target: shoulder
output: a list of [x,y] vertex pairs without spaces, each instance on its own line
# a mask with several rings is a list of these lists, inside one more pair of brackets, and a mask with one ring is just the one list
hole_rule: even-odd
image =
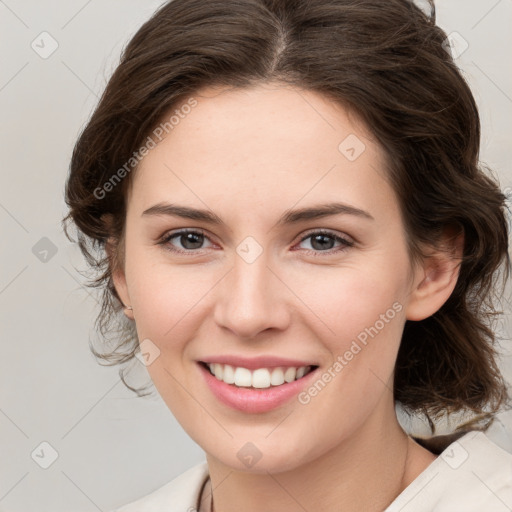
[[[385,511],[388,512],[403,511],[425,512],[434,510],[438,512],[479,512],[483,510],[487,512],[500,512],[510,511],[512,504],[512,455],[500,447],[482,432],[472,431],[466,433],[440,450],[439,455],[396,499]],[[439,440],[429,444],[429,440],[424,440],[424,446],[435,445]]]
[[122,506],[110,512],[183,512],[195,510],[198,504],[201,490],[208,477],[208,469],[207,462],[205,461],[192,467],[174,479],[143,497]]

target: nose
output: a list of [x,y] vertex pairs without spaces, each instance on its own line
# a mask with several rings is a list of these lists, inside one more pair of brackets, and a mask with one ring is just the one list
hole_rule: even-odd
[[291,308],[288,303],[293,295],[274,270],[270,268],[264,252],[253,262],[249,263],[236,254],[233,267],[222,281],[222,286],[217,288],[217,294],[214,313],[214,318],[219,327],[230,330],[238,338],[252,339],[258,336],[261,332],[274,329],[283,330],[289,325]]

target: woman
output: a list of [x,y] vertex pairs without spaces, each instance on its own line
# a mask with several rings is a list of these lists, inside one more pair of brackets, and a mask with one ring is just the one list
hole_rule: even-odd
[[[496,361],[495,337],[489,321],[496,312],[497,276],[506,281],[510,267],[505,199],[496,182],[478,165],[480,126],[475,100],[450,55],[445,33],[435,25],[434,10],[429,16],[408,0],[211,0],[175,0],[162,6],[129,42],[97,108],[75,146],[65,196],[83,253],[102,272],[94,284],[105,287],[103,310],[98,320],[101,332],[107,337],[122,310],[127,320],[115,352],[97,355],[115,364],[139,357],[146,365],[157,390],[189,436],[204,449],[207,461],[119,511],[371,511],[499,511],[512,507],[512,457],[483,434],[509,397]],[[451,436],[423,439],[407,435],[397,420],[396,405],[415,417],[426,417],[435,433],[435,422],[444,415],[470,412],[474,420],[458,426]],[[97,261],[90,248],[105,250]]]

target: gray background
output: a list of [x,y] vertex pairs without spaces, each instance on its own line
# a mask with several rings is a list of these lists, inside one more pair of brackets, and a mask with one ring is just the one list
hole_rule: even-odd
[[[38,1],[0,0],[0,107],[2,113],[0,195],[1,257],[0,274],[0,321],[2,356],[0,360],[0,510],[40,512],[108,510],[150,492],[204,458],[203,451],[188,438],[159,397],[139,399],[125,388],[118,376],[118,368],[99,366],[88,349],[88,337],[94,337],[93,323],[98,309],[97,296],[83,287],[84,277],[75,269],[87,269],[78,249],[62,235],[60,220],[66,212],[62,194],[73,144],[117,63],[121,48],[162,2],[135,0],[104,0]],[[458,32],[469,46],[457,61],[470,83],[480,108],[483,130],[481,159],[497,172],[504,189],[512,190],[511,166],[512,70],[510,64],[512,0],[438,0],[438,22],[448,33]],[[512,453],[512,412],[501,413],[499,421],[488,434],[496,443]],[[500,363],[507,378],[512,383],[512,357],[510,353],[511,311],[508,305],[507,315],[499,325],[509,353]],[[51,50],[51,37],[39,35],[47,31],[59,47],[45,59],[40,54]],[[141,372],[139,382],[148,382],[147,370],[136,360]],[[45,470],[40,465],[49,462],[54,449],[57,459]],[[423,425],[404,425],[421,433]]]

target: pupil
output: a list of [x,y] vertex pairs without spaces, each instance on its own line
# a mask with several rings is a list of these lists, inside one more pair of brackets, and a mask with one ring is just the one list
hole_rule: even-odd
[[[182,236],[182,243],[185,248],[189,249],[193,249],[198,248],[200,247],[202,243],[203,235],[194,233],[187,233],[183,235]],[[189,245],[192,244],[192,246]]]
[[[332,248],[332,245],[334,241],[332,237],[330,235],[318,234],[313,237],[312,242],[312,247],[316,249],[328,249]],[[315,242],[320,242],[320,243],[319,247],[315,247]],[[327,244],[331,246],[330,247],[326,247],[325,243],[326,241],[327,239]]]

